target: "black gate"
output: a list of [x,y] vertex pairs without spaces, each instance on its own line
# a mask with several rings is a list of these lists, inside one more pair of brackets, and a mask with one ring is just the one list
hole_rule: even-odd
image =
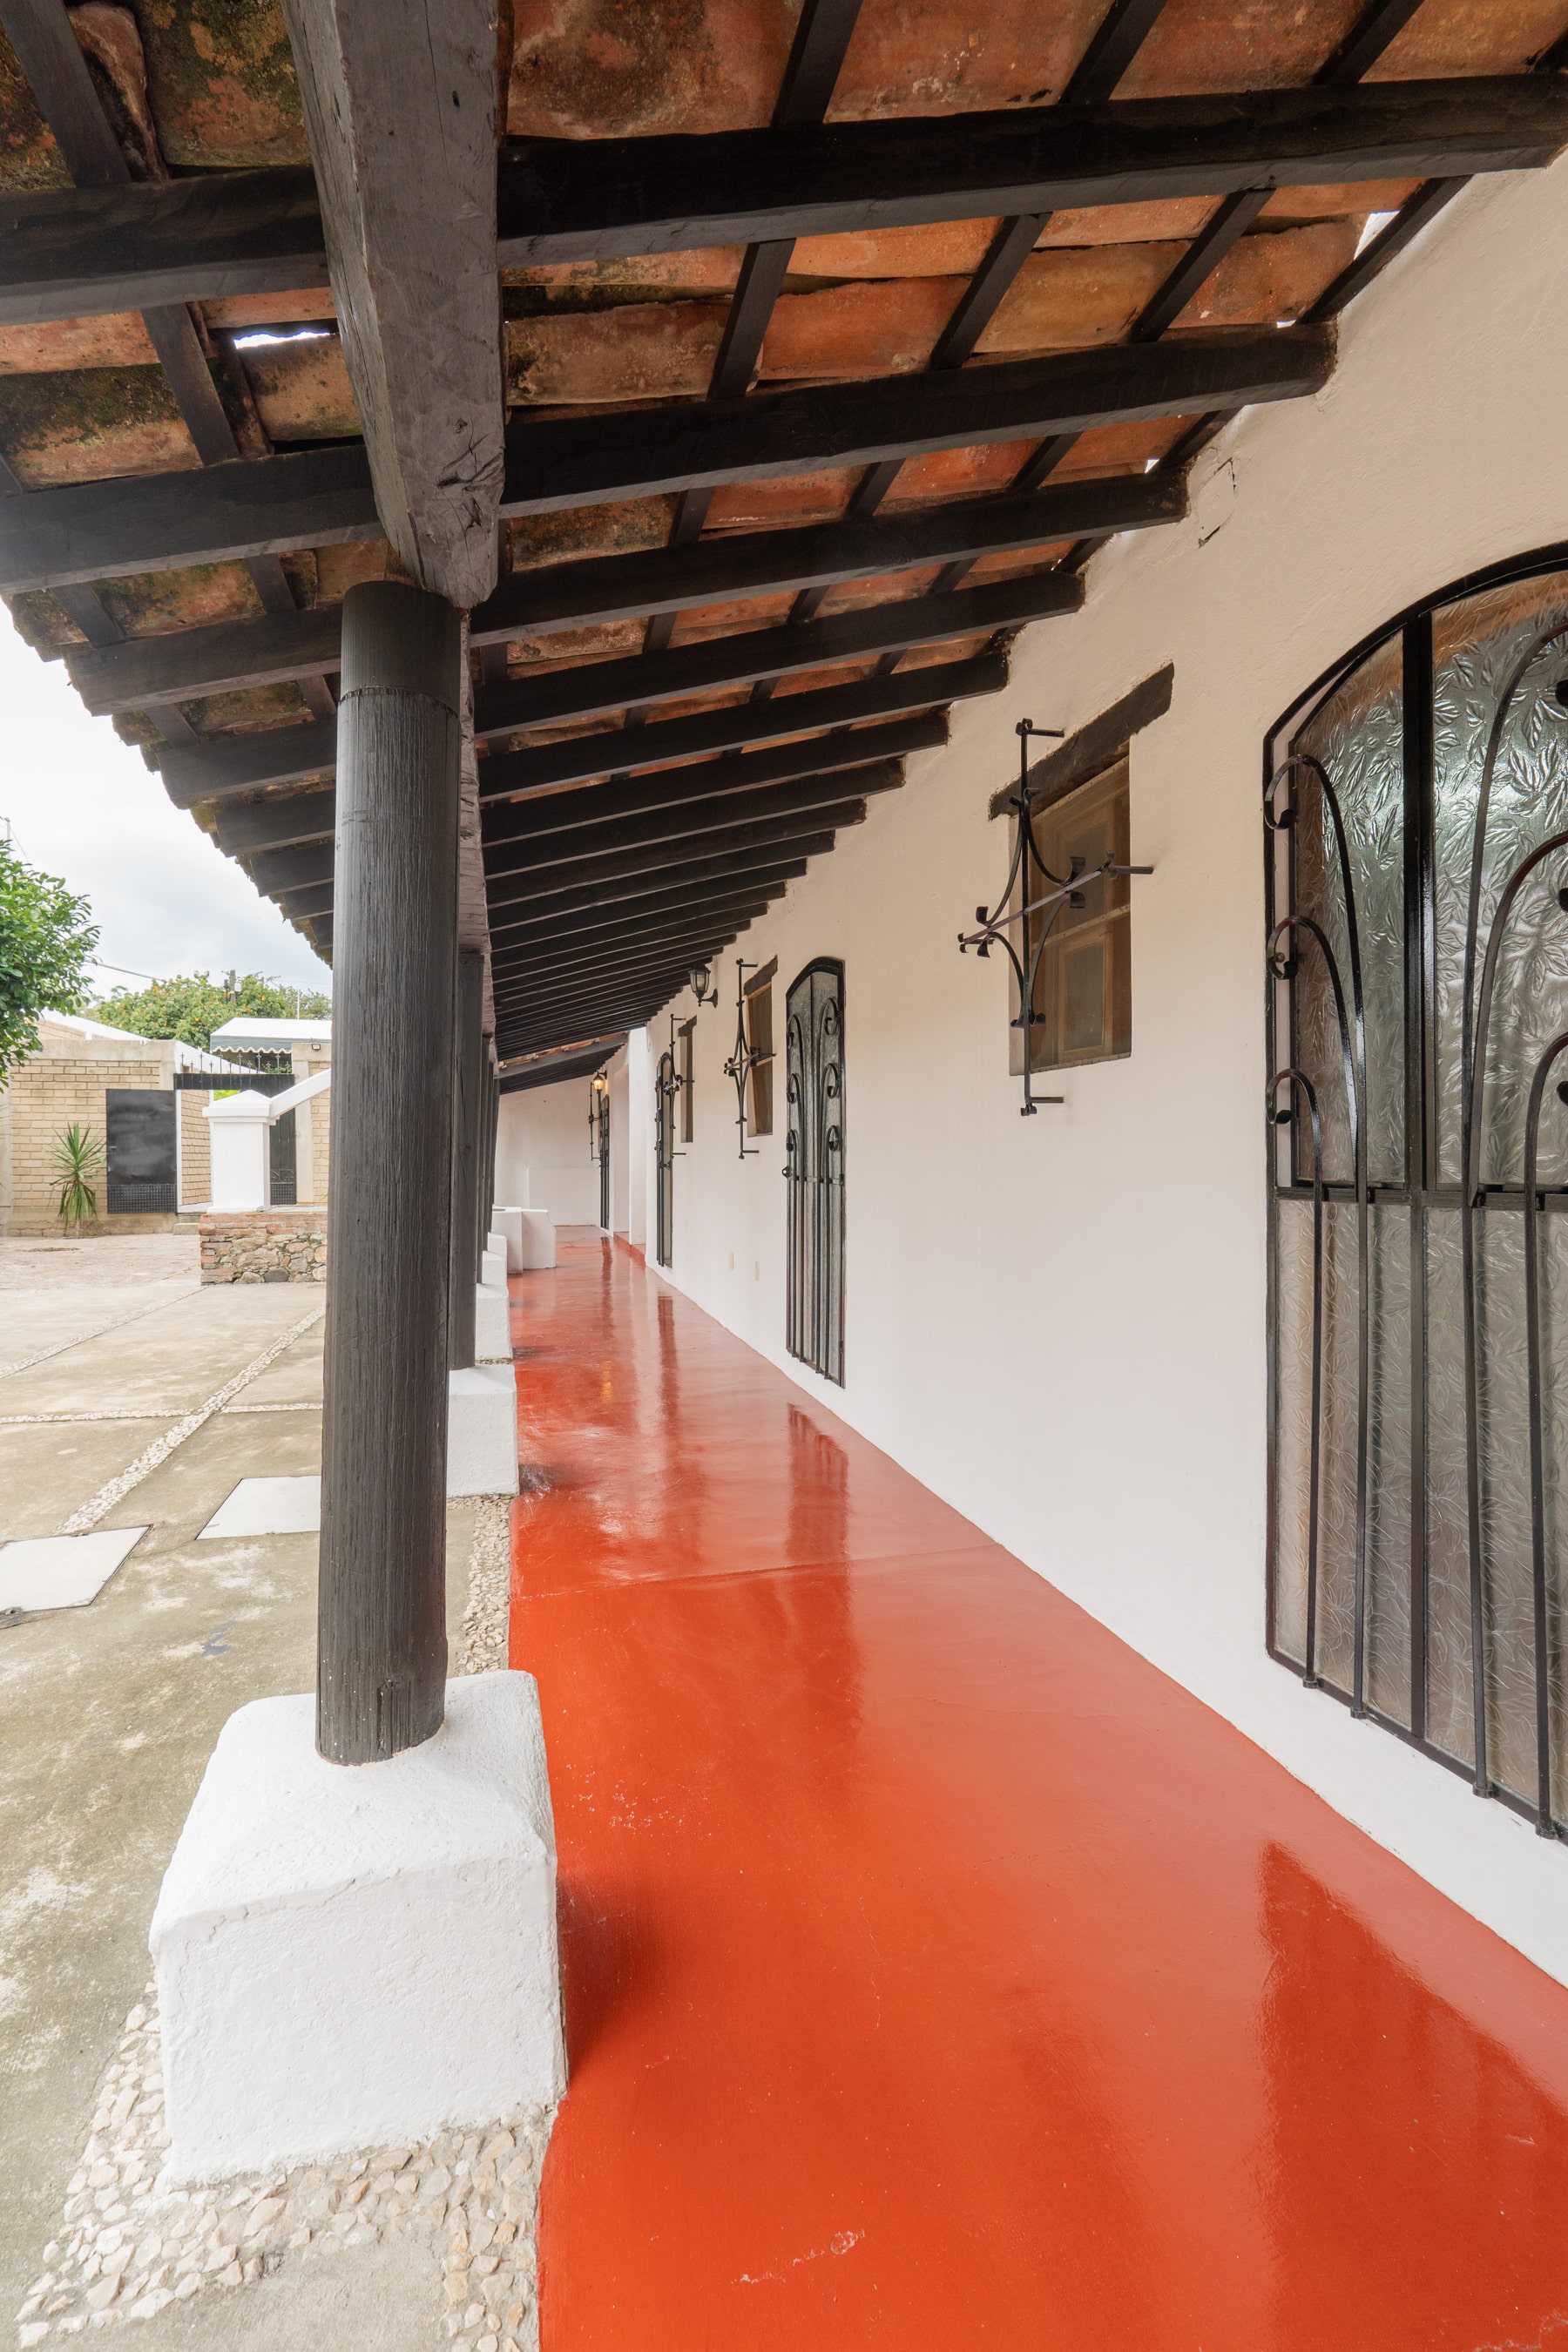
[[676,1102],[679,1088],[673,1052],[668,1050],[660,1056],[656,1079],[655,1097],[656,1130],[656,1255],[658,1264],[667,1266],[672,1263],[673,1164],[675,1154]]
[[172,1213],[177,1208],[176,1093],[173,1090],[108,1088],[106,1092],[106,1206],[108,1214]]
[[843,1051],[844,965],[837,961],[817,960],[804,970],[787,991],[785,1035],[787,1128],[785,1176],[788,1183],[787,1345],[791,1353],[836,1382],[844,1381],[845,1231],[845,1150]]
[[1568,575],[1521,565],[1414,613],[1350,659],[1276,737],[1267,788],[1270,1064],[1270,1649],[1295,1670],[1559,1835],[1568,1812],[1568,1707],[1564,1702],[1568,1537],[1561,1496],[1568,1466]]

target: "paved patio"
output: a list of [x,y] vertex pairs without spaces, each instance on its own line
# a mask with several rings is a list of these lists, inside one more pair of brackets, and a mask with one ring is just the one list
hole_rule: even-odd
[[[324,1297],[308,1285],[198,1288],[194,1239],[183,1235],[0,1246],[0,1541],[55,1533],[260,1354],[287,1339],[276,1360],[118,1499],[100,1524],[149,1529],[94,1602],[0,1626],[0,2326],[7,2326],[41,2269],[89,2130],[99,2079],[149,1978],[146,1931],[162,1874],[222,1722],[248,1699],[314,1686],[315,1535],[197,1541],[198,1532],[243,1477],[318,1471],[322,1325],[286,1337]],[[205,2294],[127,2330],[133,2347],[330,2344],[344,2352],[427,2352],[437,2339],[440,2283],[428,2251],[394,2245],[356,2251],[352,2272],[321,2263],[228,2295]],[[454,1505],[449,1524],[449,1622],[462,1621],[473,1505]]]

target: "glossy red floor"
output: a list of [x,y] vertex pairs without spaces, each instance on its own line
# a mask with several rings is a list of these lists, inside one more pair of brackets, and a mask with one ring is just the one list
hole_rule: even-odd
[[558,1272],[528,1276],[517,1317],[522,1453],[544,1484],[517,1507],[512,1657],[541,1680],[560,1843],[571,2086],[546,2163],[540,2238],[543,2352],[937,2352],[976,2344],[1005,2352],[1568,2352],[1568,1994],[1363,1838],[1252,1748],[618,1249],[565,1247]]

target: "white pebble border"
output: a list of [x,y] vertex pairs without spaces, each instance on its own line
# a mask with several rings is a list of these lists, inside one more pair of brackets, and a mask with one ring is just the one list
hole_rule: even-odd
[[[536,2352],[535,2225],[540,2172],[554,2109],[536,2107],[509,2127],[441,2132],[429,2140],[191,2190],[170,2189],[159,2177],[166,2148],[155,1986],[127,2017],[123,2036],[100,2084],[90,2134],[68,2189],[60,2233],[44,2249],[43,2268],[18,2312],[18,2352],[52,2338],[156,2315],[173,2303],[275,2275],[286,2263],[331,2256],[395,2236],[422,2235],[439,2254],[445,2310],[432,2317],[432,2342],[458,2352]],[[505,1500],[484,1498],[477,1507],[468,1598],[453,1672],[476,1673],[505,1663],[510,1573],[510,1509]]]

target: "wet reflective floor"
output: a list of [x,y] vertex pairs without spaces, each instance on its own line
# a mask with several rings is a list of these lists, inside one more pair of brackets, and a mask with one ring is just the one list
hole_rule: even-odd
[[630,1252],[592,1244],[515,1284],[521,1453],[538,1485],[517,1507],[511,1661],[540,1678],[559,1837],[571,2086],[547,2160],[540,2227],[543,2352],[912,2352],[972,2345],[1026,2352],[1568,2352],[1568,1996],[643,1267]]

